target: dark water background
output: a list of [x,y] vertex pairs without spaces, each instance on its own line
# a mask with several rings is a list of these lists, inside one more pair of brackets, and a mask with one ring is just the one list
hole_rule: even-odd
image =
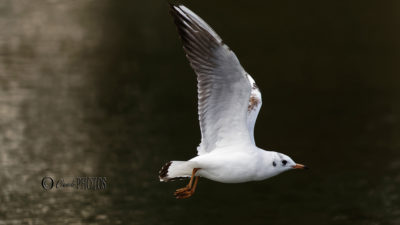
[[[182,1],[212,25],[228,45],[235,51],[245,68],[256,80],[263,94],[263,107],[260,113],[255,134],[258,146],[282,152],[311,167],[310,171],[291,171],[263,182],[239,184],[222,184],[201,179],[195,196],[188,200],[174,200],[172,192],[187,182],[158,183],[157,173],[162,164],[172,159],[183,160],[193,157],[200,137],[197,119],[195,77],[185,58],[165,1],[61,0],[33,1],[1,0],[0,8],[0,224],[298,224],[398,225],[400,221],[400,1],[323,1],[315,0],[293,1]],[[42,190],[41,181],[44,176],[69,179],[84,176],[107,176],[107,190],[90,191],[69,189]]]

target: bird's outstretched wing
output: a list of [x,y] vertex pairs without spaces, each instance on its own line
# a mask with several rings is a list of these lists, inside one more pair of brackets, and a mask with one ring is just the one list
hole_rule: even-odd
[[257,95],[259,92],[255,85],[254,80],[245,72],[236,56],[209,25],[189,9],[182,5],[171,5],[171,12],[183,43],[183,47],[191,66],[197,75],[198,87],[198,109],[200,125],[202,137],[201,143],[198,148],[199,155],[232,145],[249,144],[254,143],[253,132],[255,120],[261,105],[261,95]]

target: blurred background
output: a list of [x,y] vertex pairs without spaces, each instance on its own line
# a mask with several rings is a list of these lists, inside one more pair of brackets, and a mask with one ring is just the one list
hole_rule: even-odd
[[[0,224],[298,224],[349,224],[353,225],[400,224],[400,25],[400,1],[333,1],[304,0],[300,1],[230,1],[226,0],[180,1],[207,21],[236,53],[245,69],[254,77],[263,94],[263,106],[258,119],[255,134],[258,147],[286,153],[295,160],[311,167],[309,171],[291,171],[265,181],[241,184],[223,184],[201,179],[196,194],[189,200],[175,200],[172,193],[188,181],[158,183],[158,170],[168,160],[185,160],[195,156],[200,137],[197,115],[196,78],[185,57],[175,28],[169,15],[167,2],[160,0],[133,1],[123,0],[45,0],[41,1],[1,0],[0,8]],[[44,175],[57,179],[90,176],[108,177],[106,190],[42,189],[41,182]]]

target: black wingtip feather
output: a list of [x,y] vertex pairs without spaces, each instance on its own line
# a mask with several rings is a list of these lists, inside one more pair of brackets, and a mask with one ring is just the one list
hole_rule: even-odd
[[170,4],[170,14],[173,18],[175,24],[180,38],[184,46],[185,51],[189,57],[200,58],[204,58],[205,62],[207,57],[211,58],[213,49],[220,46],[217,40],[190,15],[183,9],[178,5]]
[[163,180],[167,177],[168,173],[168,170],[170,166],[172,163],[173,162],[169,162],[167,163],[163,166],[159,172],[159,177],[162,181]]
[[173,10],[174,8],[174,4],[170,2],[168,2],[168,4],[170,8],[170,10]]
[[160,181],[166,182],[169,181],[173,181],[185,179],[187,177],[178,177],[170,178],[166,177],[168,176],[168,172],[170,165],[171,167],[172,162],[171,161],[167,163],[161,168],[161,170],[159,172],[159,177]]

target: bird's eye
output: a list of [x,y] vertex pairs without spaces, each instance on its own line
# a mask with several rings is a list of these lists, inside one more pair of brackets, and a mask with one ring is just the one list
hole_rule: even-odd
[[276,166],[276,164],[274,160],[273,163],[272,163],[275,168]]
[[287,161],[286,160],[282,160],[282,164],[285,165],[287,164]]

